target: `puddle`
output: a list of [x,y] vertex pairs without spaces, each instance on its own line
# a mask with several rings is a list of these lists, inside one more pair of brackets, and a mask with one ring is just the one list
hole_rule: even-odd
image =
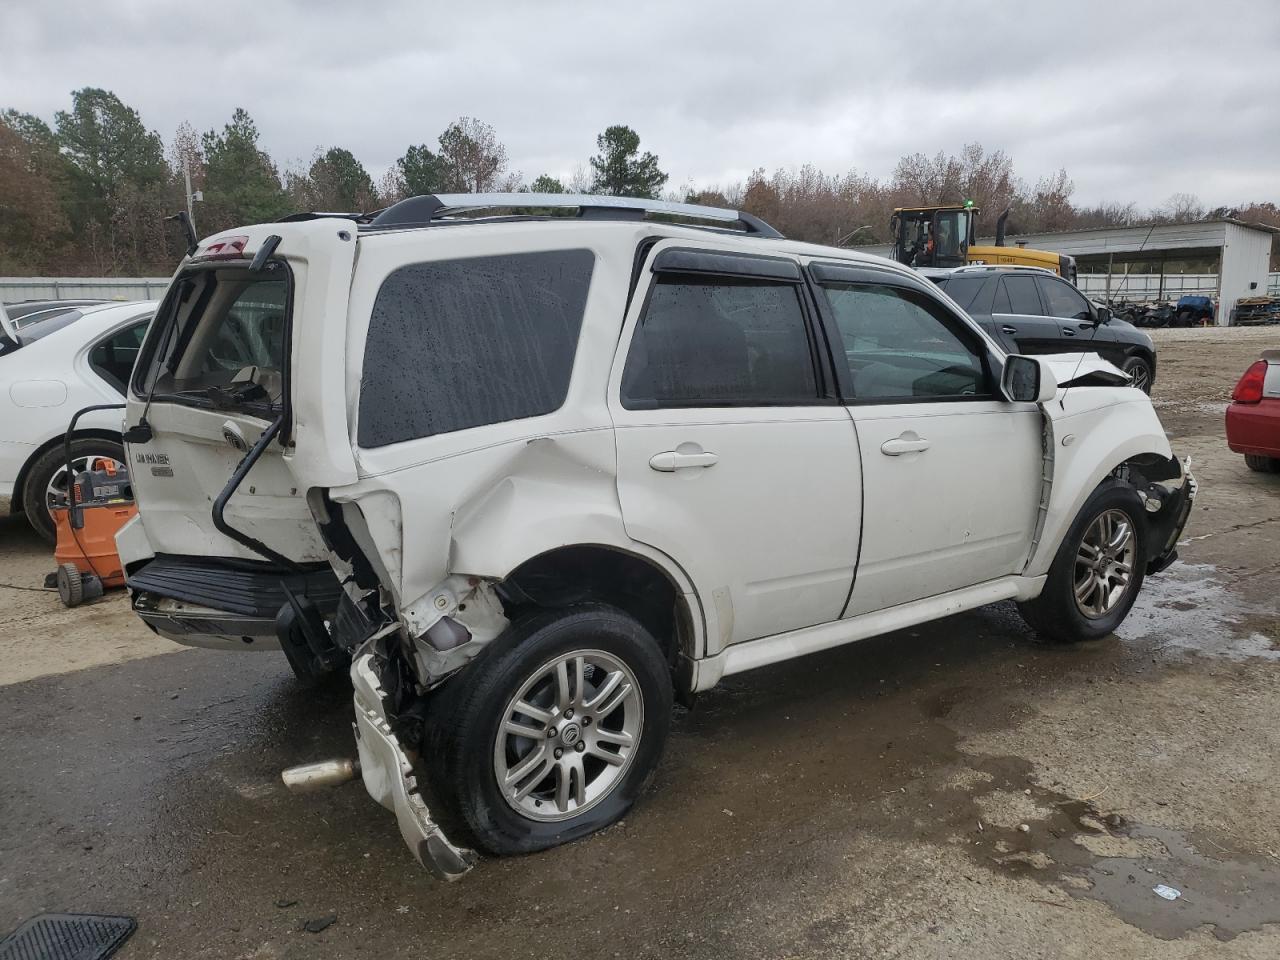
[[[1065,798],[1037,788],[1024,798],[1030,804],[1051,809],[1048,815],[1013,827],[985,824],[982,842],[974,852],[997,870],[1054,884],[1074,898],[1103,902],[1122,920],[1160,939],[1176,939],[1202,926],[1210,926],[1217,939],[1225,941],[1269,923],[1280,923],[1280,860],[1233,858],[1226,850],[1205,852],[1210,844],[1197,845],[1179,831],[1130,823],[1116,813],[1106,814],[1089,802]],[[1177,891],[1176,899],[1168,899],[1155,891],[1159,887]]]
[[1177,562],[1160,576],[1147,578],[1131,611],[1116,634],[1124,640],[1152,639],[1159,650],[1191,653],[1234,660],[1257,658],[1280,660],[1274,638],[1252,628],[1251,613],[1217,576],[1215,565]]

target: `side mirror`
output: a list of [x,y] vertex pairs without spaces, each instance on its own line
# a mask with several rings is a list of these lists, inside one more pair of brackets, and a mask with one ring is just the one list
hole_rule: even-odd
[[1095,307],[1095,311],[1093,319],[1095,323],[1100,325],[1109,322],[1113,316],[1111,309],[1109,307],[1100,305]]
[[1048,364],[1036,358],[1020,355],[1009,355],[1005,361],[1001,378],[1001,388],[1006,398],[1015,402],[1045,402],[1053,399],[1057,391],[1057,380]]

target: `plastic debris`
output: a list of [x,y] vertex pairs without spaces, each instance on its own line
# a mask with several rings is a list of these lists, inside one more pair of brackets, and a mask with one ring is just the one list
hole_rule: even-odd
[[1164,899],[1171,901],[1177,900],[1182,895],[1180,890],[1163,884],[1159,884],[1153,888],[1153,892]]

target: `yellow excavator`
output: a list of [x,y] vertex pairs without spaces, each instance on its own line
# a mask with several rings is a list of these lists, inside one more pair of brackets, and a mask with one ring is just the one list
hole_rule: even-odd
[[1005,224],[1011,210],[1005,209],[997,219],[995,244],[991,246],[975,245],[975,227],[980,211],[970,200],[962,204],[895,208],[891,222],[895,260],[908,266],[935,268],[957,267],[969,264],[1007,264],[1038,267],[1052,271],[1075,284],[1077,277],[1075,258],[1067,255],[1005,244]]

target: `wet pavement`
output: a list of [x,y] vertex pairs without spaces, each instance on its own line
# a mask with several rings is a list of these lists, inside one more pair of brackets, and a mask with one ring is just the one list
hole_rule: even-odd
[[[1201,411],[1205,377],[1227,393],[1258,344],[1226,342],[1215,365],[1195,342],[1163,344],[1157,397],[1180,452],[1191,452],[1203,489],[1178,565],[1151,581],[1119,637],[1067,649],[1036,644],[1011,605],[1000,605],[730,679],[678,717],[656,784],[622,824],[585,841],[526,858],[488,859],[454,885],[431,880],[404,848],[393,819],[356,784],[304,797],[286,794],[277,775],[288,764],[352,753],[350,700],[339,684],[316,693],[298,690],[281,656],[184,650],[155,643],[116,598],[84,611],[60,611],[55,597],[34,593],[46,556],[18,521],[0,518],[0,597],[13,630],[0,652],[0,932],[43,910],[134,914],[140,928],[119,957],[139,957],[1097,957],[1280,956],[1280,669],[1276,618],[1280,580],[1280,478],[1250,474],[1222,442],[1219,416]],[[1156,895],[1159,884],[1180,892],[1174,901]]]

